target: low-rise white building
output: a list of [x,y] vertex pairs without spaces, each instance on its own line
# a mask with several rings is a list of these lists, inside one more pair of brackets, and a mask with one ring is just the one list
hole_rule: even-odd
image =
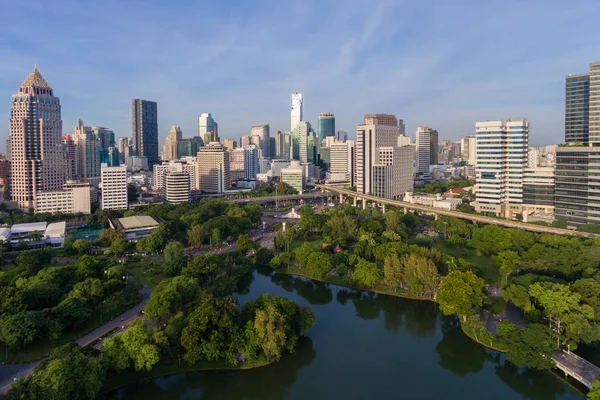
[[403,201],[413,204],[417,204],[426,206],[448,210],[455,210],[457,206],[462,203],[462,199],[450,198],[445,198],[440,194],[433,195],[423,194],[415,194],[411,192],[406,192],[404,196]]
[[110,227],[116,230],[119,230],[124,232],[126,240],[133,241],[149,236],[151,232],[159,226],[159,222],[149,216],[131,216],[133,217],[128,217],[109,220]]
[[0,238],[4,241],[10,243],[11,247],[15,248],[19,247],[20,242],[26,243],[28,249],[37,248],[52,247],[59,248],[63,247],[66,234],[66,221],[59,222],[48,224],[45,222],[41,222],[21,224],[16,224],[9,228],[1,228],[0,233]]
[[88,215],[91,213],[91,185],[87,182],[83,182],[67,181],[62,191],[52,191],[40,192],[36,195],[35,210],[36,213],[66,213],[70,214],[81,213]]

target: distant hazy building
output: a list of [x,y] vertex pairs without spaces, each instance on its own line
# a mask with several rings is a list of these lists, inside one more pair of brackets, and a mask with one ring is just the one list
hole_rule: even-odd
[[127,166],[110,167],[106,164],[102,164],[101,169],[101,191],[102,189],[101,206],[102,209],[122,210],[127,210],[128,206],[127,193]]
[[302,93],[293,92],[292,95],[291,119],[291,124],[290,131],[294,131],[299,122],[303,121],[303,98]]
[[258,125],[252,126],[250,135],[251,137],[251,143],[257,146],[257,150],[260,149],[260,157],[271,157],[270,146],[270,128],[268,123],[264,125]]
[[178,143],[182,140],[183,136],[182,132],[179,126],[172,126],[163,146],[162,156],[162,160],[165,161],[175,160],[179,158],[178,155]]
[[233,139],[226,139],[222,141],[223,146],[229,151],[230,151],[236,148],[237,146],[237,141]]
[[528,142],[529,124],[526,118],[508,120],[480,122],[476,123],[477,149],[477,166],[475,192],[476,197],[475,210],[485,215],[493,215],[511,218],[522,212],[523,194],[523,173],[527,166]]
[[477,149],[477,138],[478,137],[474,136],[461,137],[461,147],[462,157],[463,161],[467,162],[468,165],[476,165]]
[[180,140],[177,144],[177,158],[180,159],[184,157],[196,157],[199,150],[199,148],[203,146],[203,140],[199,137],[191,137],[193,138],[188,138]]
[[258,150],[256,145],[248,145],[244,147],[244,180],[251,181],[256,180],[256,176],[258,172]]
[[39,192],[36,197],[36,204],[35,213],[60,213],[73,214],[80,213],[88,215],[91,214],[91,187],[89,183],[83,182],[67,181],[62,190],[54,191]]
[[398,138],[400,134],[396,117],[388,114],[366,114],[364,118],[364,124],[357,126],[356,153],[356,185],[358,193],[370,194],[387,198],[398,198],[408,191],[412,190],[413,183],[412,178],[412,147],[398,147]]
[[85,180],[92,177],[96,177],[100,176],[100,141],[93,131],[91,127],[85,126],[84,122],[80,119],[78,119],[73,136],[73,140],[77,148],[77,163],[78,179]]
[[132,140],[131,138],[123,137],[119,137],[117,145],[119,153],[119,163],[121,164],[125,163],[125,159],[130,156],[133,155]]
[[63,135],[63,143],[62,147],[64,160],[65,176],[66,180],[74,180],[78,179],[77,166],[78,159],[77,158],[77,146],[73,140],[72,135]]
[[297,160],[293,160],[288,167],[280,169],[280,180],[284,183],[295,189],[299,194],[303,194],[304,182],[304,176],[305,169]]
[[278,131],[275,136],[275,157],[279,159],[290,159],[291,135],[289,132],[284,132]]
[[197,178],[198,182],[197,186],[202,192],[213,193],[221,193],[229,189],[231,185],[229,153],[220,143],[212,142],[199,149],[197,160]]
[[92,127],[92,131],[100,141],[100,148],[107,149],[111,147],[115,146],[115,136],[113,131],[107,128],[103,127]]
[[138,99],[132,100],[132,128],[133,150],[135,155],[147,157],[150,168],[156,163],[160,163],[159,156],[158,131],[157,102]]
[[318,140],[317,144],[321,148],[323,140],[327,137],[335,137],[335,118],[333,113],[327,112],[320,112],[318,120]]
[[132,172],[136,172],[142,170],[148,170],[150,169],[149,162],[148,158],[144,156],[131,156],[126,158],[126,162],[125,164],[127,169]]
[[59,98],[54,96],[53,91],[36,68],[34,69],[21,85],[17,94],[12,95],[10,126],[10,147],[12,200],[17,202],[19,207],[23,210],[33,209],[36,196],[40,191],[49,191],[60,190],[65,182],[65,173],[62,150],[62,130],[61,111]]
[[230,172],[231,182],[237,182],[244,179],[245,155],[245,146],[243,147],[239,147],[229,152],[230,162]]
[[411,138],[408,136],[403,135],[399,135],[398,140],[398,146],[400,147],[407,146],[411,145]]
[[198,120],[198,136],[203,139],[205,146],[211,142],[219,142],[218,129],[218,125],[216,121],[212,117],[210,113],[201,113],[201,114]]
[[306,121],[300,121],[292,133],[290,154],[292,159],[300,161],[302,163],[308,162],[309,158],[309,151],[312,152],[312,147],[314,146],[314,142],[309,142],[309,134],[313,133],[311,134],[314,139],[314,131],[313,131],[310,123]]
[[428,175],[430,170],[430,165],[438,165],[438,154],[439,150],[438,133],[437,131],[426,126],[418,126],[416,133],[416,137],[417,167],[417,173],[420,175]]
[[336,140],[338,141],[342,141],[342,142],[347,140],[348,136],[346,131],[343,131],[341,130],[336,132]]

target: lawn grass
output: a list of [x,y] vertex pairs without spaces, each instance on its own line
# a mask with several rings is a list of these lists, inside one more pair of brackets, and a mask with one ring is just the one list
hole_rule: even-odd
[[147,269],[159,267],[164,263],[164,260],[160,260],[145,260],[137,262],[130,262],[125,265],[125,269],[131,274],[135,276],[142,284],[147,286],[153,290],[160,282],[166,278],[166,276],[163,272],[157,273],[149,273]]
[[475,272],[489,284],[494,286],[498,284],[500,277],[497,268],[495,267],[493,259],[489,256],[479,255],[476,254],[475,250],[466,246],[457,247],[444,241],[439,241],[433,246],[445,254],[451,255],[455,257],[464,259],[475,267]]
[[317,239],[306,241],[307,240],[302,240],[294,239],[290,244],[290,251],[292,251],[296,248],[299,247],[305,243],[308,243],[311,247],[313,251],[321,251],[321,245],[323,244],[323,240],[321,239]]
[[273,362],[262,359],[239,366],[234,366],[227,364],[224,360],[214,361],[202,361],[192,365],[188,364],[182,359],[180,360],[172,360],[159,363],[153,366],[151,371],[128,371],[108,378],[105,383],[101,393],[106,393],[119,388],[124,387],[142,381],[164,376],[188,372],[219,370],[243,370],[261,367],[271,364]]

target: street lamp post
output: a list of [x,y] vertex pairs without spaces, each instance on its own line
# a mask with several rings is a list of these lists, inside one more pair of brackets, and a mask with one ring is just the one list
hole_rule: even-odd
[[126,285],[127,287],[128,280],[128,276],[126,275],[124,277],[123,275],[123,279],[126,281]]
[[110,280],[110,272],[108,269],[103,272],[106,274],[107,274],[107,280]]

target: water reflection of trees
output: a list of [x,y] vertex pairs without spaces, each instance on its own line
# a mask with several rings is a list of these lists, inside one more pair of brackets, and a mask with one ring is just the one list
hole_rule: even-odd
[[288,292],[295,292],[300,296],[307,300],[312,305],[325,305],[331,303],[333,300],[333,294],[331,288],[327,284],[300,277],[295,277],[290,275],[274,274],[269,277],[273,283],[281,287]]
[[363,319],[377,319],[383,311],[384,328],[388,331],[397,333],[403,329],[412,334],[418,337],[429,337],[435,334],[437,327],[437,322],[438,312],[434,303],[419,301],[355,290],[345,289],[340,289],[335,296],[338,303],[343,305],[350,301],[355,305],[356,315]]
[[435,348],[440,358],[439,365],[459,376],[464,376],[473,373],[478,373],[482,368],[487,358],[486,349],[469,338],[462,332],[458,319],[454,317],[442,317],[441,328],[443,336]]
[[502,356],[495,368],[495,373],[501,380],[526,399],[538,400],[559,398],[564,393],[568,384],[557,377],[550,376],[551,372],[547,371],[532,370],[525,368],[519,368],[509,362],[505,361]]
[[165,378],[160,378],[147,382],[133,385],[108,395],[105,399],[142,399],[146,400],[163,399],[204,399],[219,400],[223,399],[270,400],[276,400],[285,399],[289,390],[293,385],[300,369],[311,364],[317,355],[310,338],[302,338],[293,354],[285,354],[281,361],[268,366],[244,371],[218,371],[187,373]]

